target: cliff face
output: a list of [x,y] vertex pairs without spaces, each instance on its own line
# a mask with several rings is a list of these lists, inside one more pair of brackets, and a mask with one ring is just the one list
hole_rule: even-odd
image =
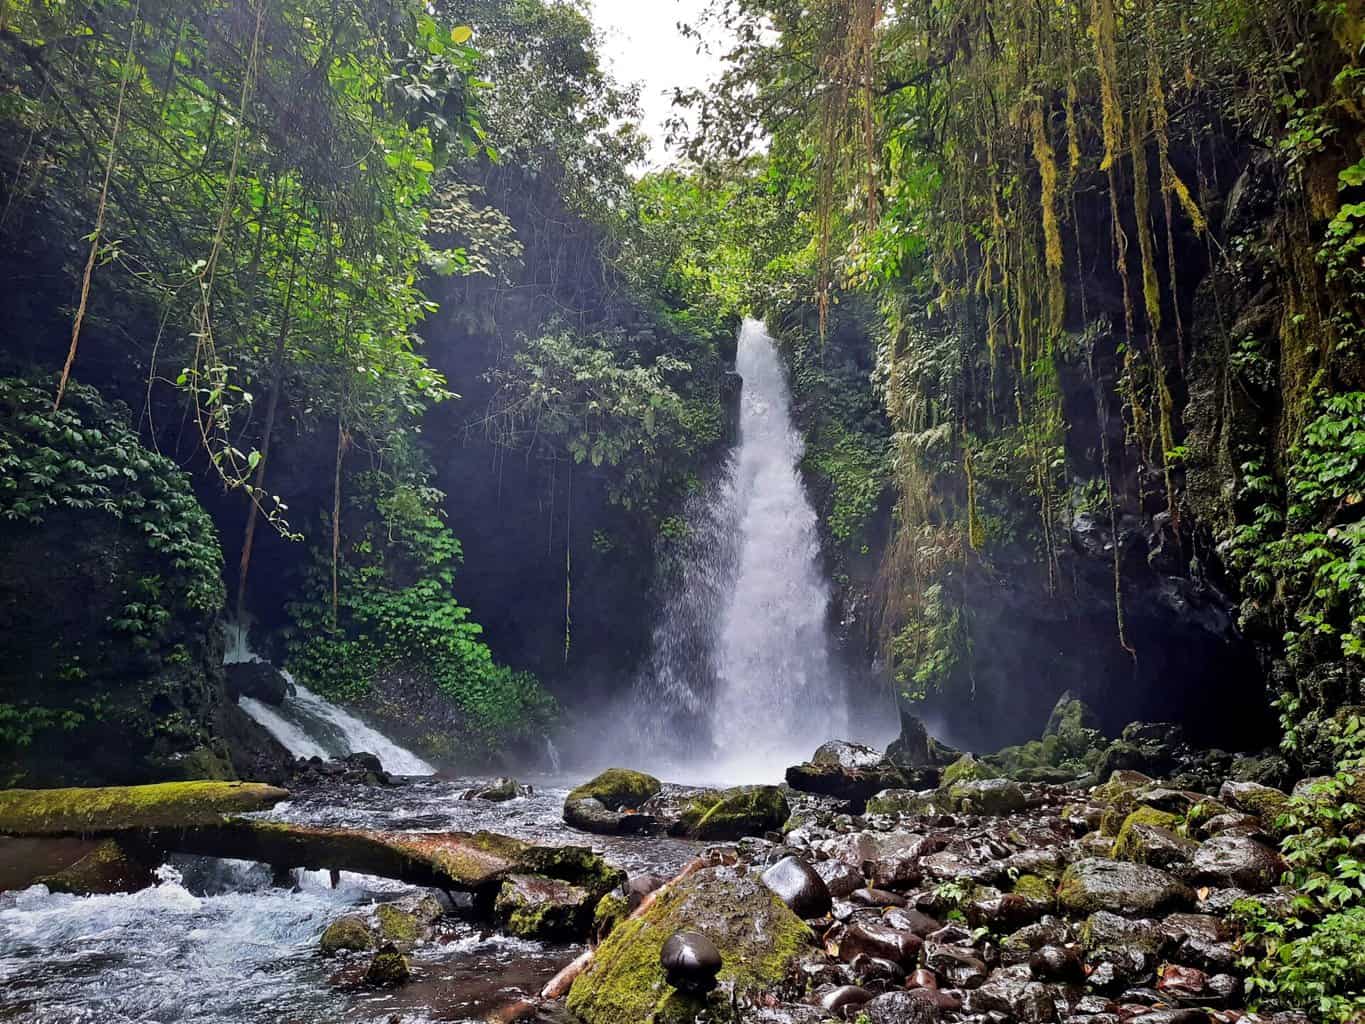
[[[1067,320],[1053,357],[1057,394],[1055,489],[1042,501],[1030,469],[1034,442],[1020,428],[992,432],[967,420],[894,433],[886,423],[842,415],[817,399],[801,421],[816,455],[808,479],[820,503],[848,649],[871,660],[956,743],[985,750],[1038,734],[1056,697],[1068,689],[1098,708],[1111,735],[1132,720],[1179,722],[1196,741],[1242,750],[1274,742],[1276,709],[1303,724],[1303,767],[1321,762],[1316,736],[1338,710],[1362,700],[1359,658],[1350,653],[1361,591],[1355,564],[1365,470],[1356,404],[1363,361],[1338,339],[1341,282],[1324,273],[1344,206],[1336,195],[1315,207],[1304,183],[1336,171],[1290,166],[1283,153],[1230,134],[1214,135],[1170,154],[1183,173],[1200,182],[1207,232],[1178,225],[1154,253],[1163,316],[1156,332],[1124,305],[1143,301],[1113,268],[1111,210],[1119,208],[1126,237],[1136,237],[1131,181],[1115,206],[1079,192],[1065,254]],[[844,365],[873,364],[888,332],[885,312],[851,300],[831,321],[819,360],[826,385]],[[881,460],[861,478],[820,469],[833,420]],[[797,381],[816,347],[814,310],[802,308],[779,318]],[[1152,378],[1135,378],[1133,351],[1164,367],[1165,425],[1133,398],[1138,389],[1159,390]],[[835,530],[838,511],[861,487],[870,497],[852,532]],[[858,383],[865,404],[886,399],[884,366]],[[958,349],[949,329],[931,327],[921,338]],[[1340,168],[1348,158],[1337,152],[1321,158]],[[970,332],[961,351],[985,346]]]

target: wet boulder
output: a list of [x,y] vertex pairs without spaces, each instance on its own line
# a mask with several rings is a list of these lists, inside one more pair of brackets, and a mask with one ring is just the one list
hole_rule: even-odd
[[895,928],[875,920],[862,920],[855,922],[844,929],[837,939],[838,957],[850,963],[860,955],[892,961],[904,970],[912,969],[917,964],[924,940],[910,931]]
[[369,924],[363,916],[352,914],[342,917],[331,923],[324,931],[320,940],[320,950],[324,955],[331,956],[344,951],[357,952],[374,948],[375,940]]
[[573,827],[600,834],[633,833],[650,830],[656,823],[652,816],[637,813],[641,806],[661,792],[662,784],[658,779],[640,772],[620,768],[608,770],[571,791],[566,799],[563,811],[564,820]]
[[831,897],[838,899],[845,899],[866,884],[861,870],[842,861],[832,859],[814,863],[813,868],[824,882]]
[[1239,932],[1225,919],[1210,915],[1188,914],[1173,914],[1166,918],[1160,925],[1167,947],[1171,948],[1179,961],[1216,972],[1230,969],[1235,963],[1237,955],[1233,942]]
[[734,867],[706,868],[668,884],[642,914],[620,923],[598,948],[591,962],[574,982],[568,996],[568,1009],[587,1024],[634,1024],[651,1019],[658,1024],[681,1024],[693,1021],[708,1005],[706,997],[678,990],[668,983],[661,957],[665,943],[679,932],[700,932],[715,946],[723,962],[716,979],[727,999],[747,1000],[780,989],[803,955],[813,950],[814,936],[808,927],[756,877]]
[[1083,981],[1085,976],[1084,966],[1080,953],[1075,949],[1067,946],[1047,945],[1033,952],[1029,959],[1029,968],[1032,975],[1037,980],[1074,984]]
[[993,816],[1004,816],[1024,809],[1028,802],[1025,792],[1019,784],[1006,779],[994,778],[957,783],[948,789],[948,802],[952,807],[965,813]]
[[907,788],[911,783],[911,777],[890,762],[882,762],[869,767],[849,768],[834,764],[822,764],[807,762],[787,769],[785,777],[788,785],[794,790],[822,795],[849,802],[858,808],[864,807],[869,798],[886,789]]
[[1080,915],[1102,910],[1128,915],[1148,914],[1185,909],[1192,905],[1194,896],[1190,889],[1173,876],[1159,869],[1137,864],[1099,858],[1088,858],[1070,865],[1063,876],[1058,891],[1059,904],[1065,910]]
[[1192,871],[1197,882],[1212,886],[1240,888],[1253,893],[1263,892],[1273,887],[1286,870],[1286,864],[1275,851],[1248,836],[1221,834],[1207,841],[1199,847],[1193,858]]
[[411,977],[411,967],[406,957],[394,944],[387,944],[380,949],[371,962],[364,977],[364,983],[367,987],[379,989],[391,989],[400,986]]
[[273,706],[281,706],[290,694],[292,689],[288,681],[276,667],[266,662],[239,662],[223,665],[227,696],[234,701],[242,697],[248,697]]
[[1028,964],[1019,966],[999,968],[991,974],[984,984],[966,995],[966,1006],[970,1012],[979,1014],[1002,1013],[1016,1020],[1037,1024],[1056,1019],[1056,1008],[1051,987],[1034,980]]
[[430,939],[434,933],[436,924],[444,914],[444,908],[433,895],[403,899],[397,903],[382,904],[375,910],[375,927],[381,943],[392,943],[405,952],[417,945]]
[[465,800],[481,800],[491,802],[506,802],[529,794],[531,788],[521,786],[516,779],[508,777],[501,777],[489,783],[467,790],[461,797]]
[[725,841],[779,831],[790,816],[790,808],[781,790],[773,786],[752,786],[734,788],[719,792],[705,792],[694,797],[685,805],[677,821],[670,830],[675,834],[706,841]]
[[937,1024],[942,1018],[942,1008],[935,992],[923,989],[908,991],[890,992],[877,996],[863,1006],[860,1016],[865,1016],[871,1024]]
[[1176,869],[1188,864],[1198,850],[1198,844],[1175,833],[1172,828],[1179,820],[1176,815],[1143,805],[1128,816],[1120,830],[1112,850],[1113,858],[1164,869]]
[[889,788],[877,792],[867,799],[864,812],[870,815],[908,815],[931,814],[948,806],[942,795],[935,790],[921,791],[899,788]]
[[861,987],[852,985],[842,985],[832,989],[820,996],[818,1004],[821,1009],[840,1018],[845,1016],[846,1011],[855,1010],[872,1000],[874,994]]
[[851,769],[873,768],[882,763],[884,755],[875,749],[861,744],[837,740],[827,742],[819,747],[811,759],[811,763],[819,765],[832,765],[840,768]]
[[538,875],[514,874],[502,880],[494,906],[494,917],[508,933],[519,938],[548,941],[577,941],[590,933],[596,902],[586,888]]
[[900,709],[901,731],[897,739],[891,743],[886,752],[887,760],[902,767],[914,769],[940,769],[950,764],[960,756],[960,752],[939,742],[930,735],[923,721],[905,708]]
[[969,782],[1002,777],[1003,773],[970,754],[965,754],[943,770],[941,786],[949,789],[954,785],[961,782]]
[[810,919],[823,917],[830,912],[832,904],[831,896],[822,877],[805,861],[794,856],[788,856],[763,872],[761,878],[764,884],[783,900],[786,905],[801,918]]
[[1280,790],[1254,782],[1226,781],[1219,791],[1219,797],[1222,802],[1247,813],[1257,815],[1267,828],[1274,828],[1277,819],[1288,810],[1290,796]]

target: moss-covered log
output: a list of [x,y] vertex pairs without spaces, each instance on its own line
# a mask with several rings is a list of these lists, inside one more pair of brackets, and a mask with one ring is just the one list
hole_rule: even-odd
[[188,828],[222,823],[226,815],[267,810],[289,797],[288,791],[263,784],[201,781],[122,787],[0,791],[0,835],[37,837],[110,834],[146,830]]
[[241,818],[217,824],[156,833],[155,840],[164,850],[201,855],[255,861],[279,867],[353,871],[450,891],[489,892],[510,874],[536,874],[573,883],[600,895],[622,881],[622,876],[585,847],[538,847],[513,838],[490,833],[400,833],[324,827]]

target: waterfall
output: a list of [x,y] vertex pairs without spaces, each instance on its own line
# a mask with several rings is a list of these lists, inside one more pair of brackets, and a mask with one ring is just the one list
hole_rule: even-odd
[[760,322],[746,321],[739,337],[737,368],[743,380],[739,443],[717,485],[686,510],[691,534],[683,546],[675,580],[655,633],[651,661],[637,689],[636,719],[645,724],[641,755],[702,771],[714,780],[775,781],[787,765],[807,759],[822,741],[845,735],[847,728],[847,686],[832,660],[826,620],[832,593],[821,571],[817,517],[805,493],[798,468],[805,446],[792,420],[791,397],[775,344]]
[[[397,775],[428,776],[435,774],[435,768],[413,753],[394,742],[355,716],[298,683],[287,671],[277,670],[289,682],[291,692],[280,707],[273,707],[251,697],[241,696],[239,703],[244,712],[269,732],[296,757],[332,759],[362,752],[376,755],[387,772]],[[245,626],[229,623],[224,664],[264,661],[250,647]]]

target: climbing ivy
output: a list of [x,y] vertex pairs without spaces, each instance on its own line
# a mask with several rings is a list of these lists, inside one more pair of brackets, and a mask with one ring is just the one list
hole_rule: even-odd
[[141,578],[116,628],[144,639],[154,636],[174,608],[185,606],[202,613],[222,608],[221,554],[214,525],[192,494],[187,477],[168,459],[147,450],[126,422],[126,412],[106,404],[93,389],[75,383],[68,387],[66,405],[54,412],[51,386],[9,378],[0,380],[0,517],[16,528],[32,528],[66,512],[91,513],[122,521],[143,538],[163,572]]

